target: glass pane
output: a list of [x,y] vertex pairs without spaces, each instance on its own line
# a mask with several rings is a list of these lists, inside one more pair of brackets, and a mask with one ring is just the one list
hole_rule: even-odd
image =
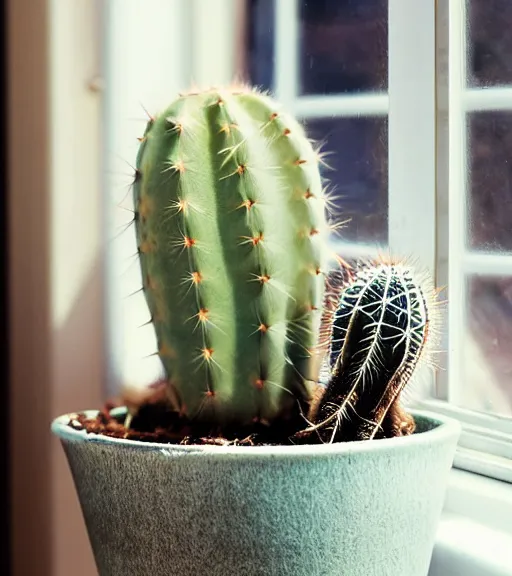
[[475,275],[469,278],[467,284],[467,319],[468,329],[463,336],[463,371],[464,393],[462,397],[463,407],[482,411],[488,411],[512,417],[512,334],[512,277],[487,277]]
[[330,154],[325,159],[331,169],[324,170],[324,176],[329,182],[329,203],[337,213],[339,221],[351,219],[347,225],[335,233],[339,240],[366,243],[387,244],[388,196],[388,141],[386,117],[359,117],[357,118],[318,119],[306,121],[307,133],[313,139],[323,143],[322,149]]
[[471,114],[468,119],[470,176],[469,191],[469,247],[491,251],[512,251],[512,112],[484,112]]
[[491,86],[512,84],[512,2],[508,0],[468,0],[467,8],[468,24],[468,83],[472,86]]
[[301,0],[300,5],[300,69],[301,79],[300,92],[304,94],[324,94],[351,93],[387,90],[388,62],[388,0]]
[[[387,90],[388,74],[388,31],[387,22],[388,0],[298,0],[300,13],[299,34],[299,65],[300,85],[297,90],[302,94],[337,94]],[[275,0],[248,0],[247,5],[245,50],[247,55],[246,74],[252,83],[272,90],[275,85],[274,37],[275,31]]]
[[275,22],[275,11],[274,0],[248,0],[246,20],[246,39],[244,49],[246,53],[246,73],[251,83],[266,90],[272,90],[274,86],[274,44]]

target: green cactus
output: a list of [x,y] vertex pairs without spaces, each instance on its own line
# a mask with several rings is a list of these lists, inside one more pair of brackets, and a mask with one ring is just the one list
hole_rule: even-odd
[[310,382],[317,378],[313,350],[317,343],[324,288],[326,223],[318,154],[299,123],[284,111],[268,95],[242,87],[182,94],[163,113],[149,120],[138,152],[134,185],[135,224],[144,291],[158,341],[158,351],[167,375],[169,397],[177,402],[182,413],[193,420],[223,425],[245,425],[285,418],[298,403],[310,401]]
[[329,360],[332,373],[315,414],[315,425],[307,431],[317,430],[323,442],[362,440],[407,434],[414,430],[414,422],[400,406],[400,397],[422,358],[427,360],[436,330],[435,301],[436,294],[427,278],[419,280],[409,267],[402,264],[389,264],[383,262],[361,268],[342,290],[333,320]]

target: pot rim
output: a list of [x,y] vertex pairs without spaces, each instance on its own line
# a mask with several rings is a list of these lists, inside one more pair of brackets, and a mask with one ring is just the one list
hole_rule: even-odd
[[[66,424],[76,412],[61,415],[53,420],[51,424],[51,432],[63,442],[92,442],[126,449],[179,454],[177,453],[225,454],[252,456],[319,456],[343,454],[365,453],[386,450],[409,449],[423,445],[442,444],[458,439],[461,429],[460,422],[450,417],[428,411],[412,409],[408,411],[416,418],[422,419],[432,426],[430,429],[404,437],[328,444],[285,445],[273,446],[225,446],[203,445],[180,445],[159,443],[109,437],[72,428]],[[113,415],[120,415],[127,412],[124,406],[111,411]],[[99,410],[84,410],[79,412],[93,416],[97,414]]]

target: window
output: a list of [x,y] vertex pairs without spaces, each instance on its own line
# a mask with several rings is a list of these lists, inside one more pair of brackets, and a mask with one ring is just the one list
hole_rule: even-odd
[[437,14],[437,116],[438,138],[437,163],[438,186],[437,231],[438,236],[437,275],[439,284],[448,284],[449,297],[446,347],[448,354],[447,371],[438,375],[435,395],[439,401],[430,402],[430,407],[449,413],[461,419],[465,425],[455,465],[511,481],[512,436],[512,388],[509,341],[511,336],[510,263],[512,210],[511,201],[510,162],[512,158],[512,145],[508,131],[510,119],[512,48],[503,30],[512,20],[512,8],[507,2],[474,0],[452,0],[441,4]]
[[109,319],[110,393],[114,393],[119,382],[146,383],[161,371],[151,326],[144,326],[148,313],[141,292],[131,220],[129,188],[137,142],[146,121],[144,109],[156,110],[193,81],[199,84],[228,82],[235,74],[271,91],[305,123],[311,136],[324,142],[333,170],[327,173],[338,208],[352,222],[332,235],[333,247],[349,261],[376,255],[378,251],[415,260],[430,271],[438,285],[447,285],[446,335],[440,362],[446,370],[426,379],[419,406],[455,415],[465,426],[455,465],[512,482],[512,255],[512,172],[512,43],[507,32],[512,22],[512,8],[506,0],[414,0],[209,0],[156,0],[149,6],[135,0],[118,1],[105,4],[105,149],[107,161],[108,251],[106,277]]

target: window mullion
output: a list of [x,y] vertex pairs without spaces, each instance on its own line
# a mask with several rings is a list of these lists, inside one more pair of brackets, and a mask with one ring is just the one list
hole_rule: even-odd
[[435,276],[436,240],[436,204],[435,200],[436,182],[436,139],[435,62],[435,3],[430,0],[418,0],[414,2],[404,2],[400,0],[389,0],[389,232],[389,248],[392,256],[415,258],[415,262]]
[[477,88],[469,88],[465,89],[462,98],[462,105],[467,112],[478,111],[478,112],[487,111],[505,110],[509,111],[512,110],[512,87],[508,86],[493,87]]
[[300,17],[298,0],[280,0],[275,2],[275,59],[274,90],[276,98],[290,111],[295,112],[294,108],[298,92],[299,76],[299,35]]
[[380,92],[375,93],[353,93],[338,95],[315,95],[301,96],[297,98],[295,106],[295,114],[300,117],[314,118],[337,117],[378,116],[386,116],[388,113],[388,93]]
[[[400,0],[389,0],[388,30],[388,92],[389,96],[388,137],[389,155],[388,244],[390,256],[409,262],[421,271],[428,271],[432,278],[436,278],[436,77],[435,44],[436,32],[435,3],[430,0],[417,0],[411,3]],[[426,372],[424,381],[431,393],[434,389],[432,373]]]
[[449,92],[448,105],[449,111],[448,120],[449,140],[448,151],[449,165],[448,169],[449,211],[448,298],[449,302],[448,325],[449,374],[448,383],[448,401],[457,404],[462,404],[462,339],[465,332],[465,318],[466,284],[463,272],[466,241],[466,196],[467,180],[466,135],[466,115],[462,104],[466,87],[466,33],[465,0],[449,0],[449,65],[448,80]]

